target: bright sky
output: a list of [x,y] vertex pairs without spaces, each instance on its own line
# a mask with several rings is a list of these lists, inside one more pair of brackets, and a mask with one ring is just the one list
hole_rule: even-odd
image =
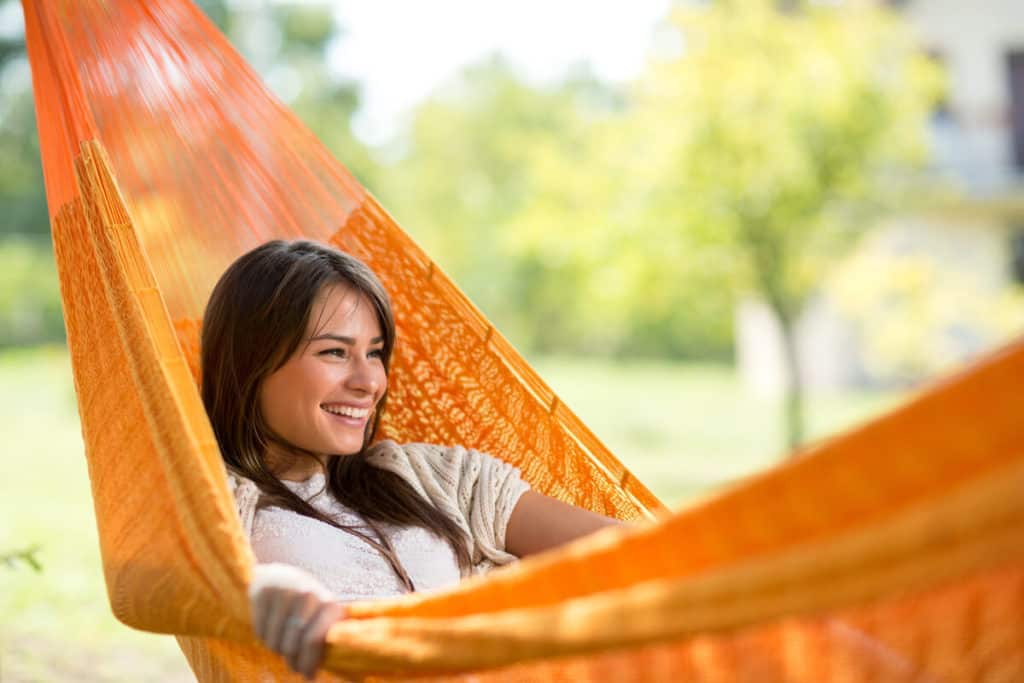
[[666,15],[672,0],[638,0],[607,2],[588,0],[404,0],[337,0],[336,18],[348,33],[328,55],[332,68],[362,84],[362,108],[356,123],[356,134],[370,144],[386,141],[399,129],[403,114],[466,66],[496,51],[501,52],[533,82],[557,81],[572,65],[587,61],[599,77],[614,81],[629,79],[641,70],[653,39],[656,23]]

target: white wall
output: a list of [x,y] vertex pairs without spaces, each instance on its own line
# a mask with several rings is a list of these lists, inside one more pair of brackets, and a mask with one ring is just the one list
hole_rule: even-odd
[[957,129],[937,131],[944,139],[939,141],[941,160],[954,165],[970,189],[981,192],[1002,190],[1015,181],[1016,172],[1013,166],[1012,130],[1010,124],[1010,97],[1006,60],[1007,53],[1016,50],[1024,51],[1024,0],[912,0],[903,4],[905,17],[917,32],[923,48],[940,52],[949,73],[949,102]]

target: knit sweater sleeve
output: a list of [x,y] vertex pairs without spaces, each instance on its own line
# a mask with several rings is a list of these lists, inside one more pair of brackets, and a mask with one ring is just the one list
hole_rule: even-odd
[[472,541],[471,555],[476,573],[517,560],[505,548],[505,533],[510,516],[520,497],[530,486],[521,479],[518,469],[499,459],[477,451],[457,446],[450,447],[427,444],[397,444],[392,441],[383,441],[374,445],[367,453],[368,462],[375,466],[398,474],[419,493],[454,520]]

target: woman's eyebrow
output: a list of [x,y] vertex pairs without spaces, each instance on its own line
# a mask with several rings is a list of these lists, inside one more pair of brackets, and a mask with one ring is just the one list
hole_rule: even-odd
[[[350,345],[356,345],[356,340],[351,337],[332,334],[325,334],[319,335],[310,339],[310,342],[322,340],[331,340]],[[384,341],[381,335],[370,340],[370,344],[382,343]]]

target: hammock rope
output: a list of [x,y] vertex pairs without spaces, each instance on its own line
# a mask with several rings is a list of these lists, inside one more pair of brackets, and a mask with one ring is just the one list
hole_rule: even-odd
[[1009,347],[861,429],[842,435],[701,505],[670,515],[557,397],[439,268],[273,96],[201,12],[185,0],[23,0],[51,224],[108,592],[117,618],[136,628],[176,635],[199,680],[301,680],[252,638],[245,590],[254,559],[234,512],[221,460],[196,387],[199,318],[211,285],[233,258],[270,238],[306,237],[330,242],[368,262],[393,295],[399,338],[383,436],[401,441],[458,443],[494,453],[518,466],[535,489],[603,514],[651,522],[631,531],[608,530],[562,549],[465,582],[449,592],[358,604],[328,634],[327,669],[345,675],[436,676],[438,680],[759,680],[1011,680],[1024,676],[1024,424],[1017,408],[1024,342]]

